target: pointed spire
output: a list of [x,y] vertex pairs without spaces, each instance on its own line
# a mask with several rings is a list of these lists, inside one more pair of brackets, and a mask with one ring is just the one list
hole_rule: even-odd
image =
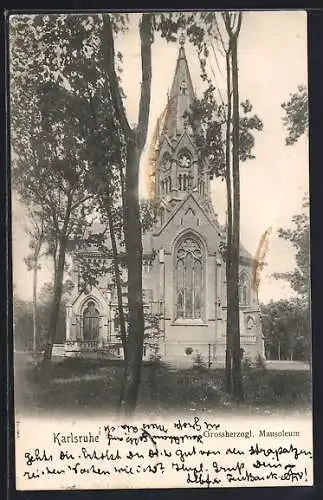
[[179,44],[180,46],[173,81],[169,98],[169,110],[165,125],[163,132],[167,134],[169,138],[175,135],[181,135],[185,129],[185,125],[184,114],[190,110],[190,107],[193,102],[195,96],[184,48],[185,40],[183,33],[179,39]]

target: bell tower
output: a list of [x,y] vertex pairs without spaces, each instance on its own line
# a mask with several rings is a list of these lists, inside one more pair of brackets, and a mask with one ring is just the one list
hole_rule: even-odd
[[171,91],[167,98],[166,114],[163,126],[160,131],[156,165],[156,174],[155,191],[156,199],[159,209],[159,224],[163,226],[176,205],[181,201],[191,192],[204,204],[209,198],[209,179],[205,167],[199,162],[197,149],[195,144],[193,132],[189,124],[187,116],[195,99],[195,94],[187,61],[184,46],[185,40],[182,35],[179,41],[180,45]]

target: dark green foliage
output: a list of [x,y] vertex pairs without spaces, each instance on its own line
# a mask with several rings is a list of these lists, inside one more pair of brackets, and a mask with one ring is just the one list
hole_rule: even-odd
[[[45,231],[44,240],[47,255],[52,255],[54,262],[54,284],[53,305],[48,330],[48,347],[46,358],[50,359],[52,343],[55,337],[62,284],[64,277],[66,254],[74,251],[78,243],[84,239],[84,233],[96,216],[97,200],[110,176],[100,167],[122,163],[124,148],[123,137],[112,107],[103,54],[103,19],[101,15],[40,15],[36,16],[17,16],[11,19],[11,118],[13,130],[12,139],[14,158],[12,173],[13,185],[19,195],[20,200],[32,210],[34,216],[44,222]],[[124,30],[126,21],[122,15],[115,15],[111,21],[114,31]],[[94,273],[88,269],[89,281]],[[115,198],[121,190],[114,189]]]
[[201,371],[202,370],[206,370],[207,368],[207,367],[206,363],[201,353],[197,351],[193,357],[193,369]]
[[32,308],[32,304],[17,297],[14,297],[13,306],[13,313],[14,317],[13,324],[13,333],[14,349],[18,351],[22,350],[31,351],[33,347],[33,327]]
[[153,226],[153,225],[156,221],[156,214],[157,208],[154,200],[140,200],[140,213],[142,229],[143,234],[151,230]]
[[[13,306],[14,308],[14,342],[15,350],[24,350],[31,351],[33,346],[33,336],[32,303],[28,301],[24,301],[14,296]],[[49,283],[45,283],[40,291],[36,312],[37,312],[37,351],[40,352],[44,349],[50,314],[53,295],[53,286]],[[65,343],[66,319],[66,296],[69,292],[71,284],[66,282],[57,320],[57,332],[55,340],[56,343]]]
[[288,300],[272,301],[265,305],[261,304],[261,311],[262,327],[265,340],[266,359],[297,360],[309,360],[311,355],[311,341],[310,312],[307,304],[301,299],[296,298]]
[[251,115],[252,110],[252,106],[248,99],[247,101],[241,103],[242,112],[240,116],[240,127],[239,152],[240,160],[243,161],[255,159],[255,155],[251,154],[255,144],[255,139],[253,133],[255,131],[263,131],[263,123],[260,118],[256,115]]
[[252,369],[243,374],[243,379],[245,395],[245,403],[260,406],[272,405],[291,409],[296,406],[304,409],[311,405],[311,375],[310,371],[282,371],[274,370],[270,371],[260,367]]
[[296,265],[294,271],[283,273],[276,273],[272,275],[277,279],[287,280],[294,291],[298,294],[298,298],[270,303],[262,306],[262,319],[267,355],[272,359],[280,359],[310,360],[311,356],[310,294],[310,246],[308,200],[306,197],[303,203],[303,213],[296,215],[292,218],[294,229],[279,229],[279,237],[291,243],[295,250]]
[[211,84],[203,95],[201,100],[195,100],[188,118],[194,132],[194,137],[198,153],[200,157],[200,167],[208,166],[210,178],[224,176],[225,163],[224,146],[222,135],[221,108],[215,103],[214,88]]
[[292,221],[294,225],[294,229],[285,229],[281,228],[279,231],[279,237],[291,243],[296,251],[295,260],[296,258],[296,267],[292,272],[284,273],[275,273],[274,276],[277,279],[284,279],[290,282],[292,289],[307,302],[309,300],[310,290],[310,246],[309,207],[309,202],[306,197],[303,204],[303,213],[293,216]]
[[[118,399],[123,369],[123,365],[121,361],[69,359],[64,361],[56,362],[51,366],[35,368],[35,362],[29,362],[24,358],[16,357],[16,402],[19,408],[23,407],[26,412],[62,413],[79,412],[83,414],[87,411],[96,412],[101,410],[115,412],[118,405]],[[168,413],[174,411],[206,411],[217,412],[226,411],[236,405],[225,393],[223,385],[223,370],[172,370],[160,363],[144,363],[142,381],[139,400],[139,409],[149,413]],[[296,409],[302,411],[311,407],[311,371],[277,371],[253,367],[243,371],[245,402],[239,406],[239,412],[254,413],[256,405],[260,413],[264,411],[271,413]]]
[[296,92],[290,94],[290,99],[282,104],[282,107],[286,114],[283,118],[283,124],[287,129],[288,135],[286,139],[286,145],[294,145],[302,135],[307,132],[309,116],[308,111],[308,97],[307,88],[303,85],[299,85]]
[[[207,165],[208,167],[210,178],[224,178],[226,174],[225,165],[225,141],[223,137],[223,129],[226,118],[227,106],[217,104],[214,85],[210,84],[200,100],[196,99],[188,116],[189,122],[193,129],[197,148],[200,158],[201,165]],[[254,131],[263,131],[263,123],[257,115],[252,115],[252,104],[247,100],[241,103],[239,155],[241,161],[251,160],[255,158],[252,153],[255,143]]]
[[145,325],[144,340],[144,344],[149,351],[150,361],[156,361],[160,360],[160,341],[162,333],[160,327],[161,315],[150,310],[146,310],[144,313],[145,317]]

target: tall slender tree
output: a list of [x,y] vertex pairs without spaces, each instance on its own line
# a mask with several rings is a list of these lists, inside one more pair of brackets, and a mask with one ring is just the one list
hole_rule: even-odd
[[13,180],[14,186],[26,206],[31,206],[43,211],[47,226],[46,239],[48,247],[52,250],[55,261],[53,301],[44,356],[44,361],[50,361],[56,331],[57,317],[61,299],[66,257],[66,253],[72,249],[73,242],[79,238],[90,223],[94,199],[88,188],[91,160],[87,155],[90,136],[88,123],[89,105],[84,86],[89,78],[83,78],[84,74],[92,75],[92,80],[101,85],[100,74],[95,73],[98,56],[98,26],[91,16],[63,16],[21,16],[13,19],[11,27],[11,112],[13,159]]
[[240,136],[239,129],[240,125],[239,104],[238,52],[238,42],[242,21],[242,12],[232,14],[228,13],[223,14],[225,24],[229,40],[231,60],[232,88],[232,170],[233,206],[231,259],[230,266],[231,267],[230,278],[232,282],[230,293],[232,293],[231,328],[232,326],[231,339],[232,361],[232,388],[233,396],[238,400],[243,400],[243,392],[241,368],[240,329],[239,306],[239,276],[240,254],[240,168],[239,164],[240,160]]
[[144,335],[144,318],[142,294],[142,248],[140,210],[138,193],[139,185],[139,165],[142,152],[146,141],[150,106],[151,82],[152,71],[151,66],[151,46],[153,39],[153,16],[150,12],[141,16],[139,23],[141,54],[141,69],[142,77],[138,119],[137,124],[133,129],[129,124],[122,100],[122,96],[115,68],[114,34],[110,15],[104,16],[103,20],[104,26],[103,43],[105,66],[109,80],[113,105],[124,135],[126,146],[126,161],[124,185],[124,228],[126,255],[128,274],[128,325],[127,362],[124,375],[123,392],[121,399],[122,412],[130,413],[134,411],[137,401],[140,385]]
[[[188,16],[186,25],[189,38],[197,49],[201,67],[201,76],[208,86],[201,101],[197,101],[192,117],[202,122],[202,130],[206,131],[204,138],[198,137],[198,147],[202,148],[210,170],[210,176],[225,178],[227,195],[227,236],[224,252],[226,264],[227,290],[226,358],[226,386],[229,393],[233,392],[237,399],[242,399],[240,358],[239,305],[238,287],[239,283],[240,244],[240,183],[239,162],[254,158],[252,151],[255,142],[252,131],[256,130],[260,131],[263,127],[261,120],[255,115],[250,115],[253,105],[247,100],[239,104],[238,60],[237,46],[242,20],[242,13],[201,13],[198,18]],[[217,80],[213,66],[214,64],[222,74],[218,54],[223,54],[225,63],[226,96],[224,100],[221,91],[217,86]],[[223,135],[219,127],[224,128]]]
[[36,217],[35,211],[31,210],[29,213],[29,226],[31,222],[31,227],[27,227],[25,228],[26,233],[30,238],[29,246],[32,252],[24,259],[28,270],[33,271],[33,305],[32,309],[33,331],[33,354],[35,357],[37,353],[38,341],[37,314],[38,281],[38,273],[40,266],[41,251],[44,244],[46,230],[44,224],[43,212],[40,212],[38,220]]

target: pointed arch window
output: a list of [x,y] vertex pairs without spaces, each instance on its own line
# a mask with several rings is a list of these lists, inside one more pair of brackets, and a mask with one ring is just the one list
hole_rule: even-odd
[[178,179],[178,189],[181,191],[187,191],[191,190],[192,186],[192,179],[190,175],[186,174],[179,174]]
[[170,191],[172,190],[171,183],[171,178],[169,175],[166,180],[166,184],[167,188],[166,193],[172,192]]
[[250,286],[249,279],[246,273],[242,273],[240,276],[239,291],[239,299],[240,305],[248,305],[250,302]]
[[204,280],[203,252],[200,244],[196,238],[189,236],[180,242],[176,250],[176,262],[175,266],[176,280],[176,319],[198,319],[202,318],[203,302]]
[[97,341],[99,336],[99,312],[95,305],[94,301],[89,301],[86,308],[83,313],[83,336],[84,340]]
[[165,211],[164,207],[161,207],[160,210],[160,215],[161,225],[163,225],[165,221]]
[[163,154],[162,161],[161,163],[163,171],[168,171],[171,167],[171,159],[172,159],[169,153],[167,152]]
[[205,192],[205,185],[203,180],[200,180],[199,183],[199,194],[202,196],[204,196]]

